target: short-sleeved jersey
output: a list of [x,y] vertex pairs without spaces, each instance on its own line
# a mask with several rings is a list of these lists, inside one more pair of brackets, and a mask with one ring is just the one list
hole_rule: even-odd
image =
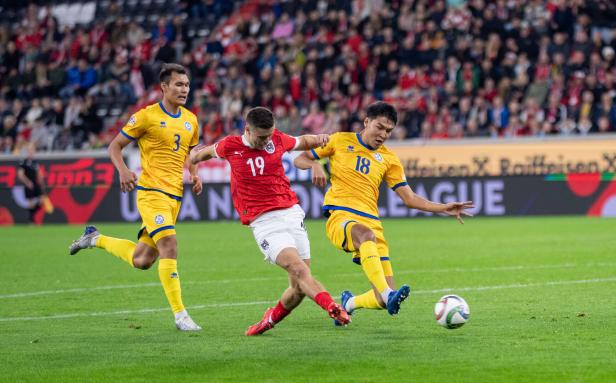
[[252,148],[244,136],[227,136],[215,145],[216,156],[226,159],[231,167],[231,188],[233,203],[235,208],[239,214],[242,223],[247,225],[262,213],[275,210],[286,209],[298,203],[298,198],[290,186],[290,180],[286,177],[282,161],[282,157],[284,153],[296,148],[299,143],[298,139],[275,130],[270,141],[263,150]]
[[344,133],[331,134],[329,143],[323,148],[316,148],[311,151],[316,159],[329,157],[330,163],[330,178],[331,186],[325,196],[323,209],[326,214],[332,210],[345,210],[369,218],[378,219],[378,208],[379,186],[384,179],[392,190],[407,184],[403,168],[397,156],[384,146],[374,149],[363,142],[360,133]]
[[178,112],[175,116],[166,110],[160,102],[143,108],[133,115],[122,129],[121,133],[128,138],[137,141],[140,152],[142,171],[138,184],[139,189],[155,189],[179,197],[183,196],[183,170],[187,154],[191,148],[198,144],[199,136],[198,121],[195,115],[184,107],[180,107]]

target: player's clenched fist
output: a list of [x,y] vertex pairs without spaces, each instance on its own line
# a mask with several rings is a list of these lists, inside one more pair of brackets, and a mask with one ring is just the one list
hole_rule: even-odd
[[122,192],[129,192],[133,190],[136,186],[137,182],[137,178],[136,174],[128,169],[125,170],[121,172],[120,173],[120,183]]
[[324,187],[326,186],[327,182],[327,176],[324,170],[322,165],[318,162],[315,162],[312,167],[312,181],[315,186]]
[[190,179],[191,179],[191,183],[193,184],[192,190],[196,195],[200,195],[203,189],[202,182],[199,176],[197,175],[192,175]]

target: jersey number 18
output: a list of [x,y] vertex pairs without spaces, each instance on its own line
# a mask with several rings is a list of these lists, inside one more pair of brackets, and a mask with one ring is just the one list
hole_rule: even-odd
[[355,169],[357,171],[364,174],[368,174],[370,170],[370,166],[371,162],[370,159],[359,156],[355,157],[357,158]]

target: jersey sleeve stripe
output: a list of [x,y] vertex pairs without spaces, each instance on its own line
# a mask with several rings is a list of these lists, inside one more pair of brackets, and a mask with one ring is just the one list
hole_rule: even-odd
[[405,186],[409,184],[405,181],[404,181],[402,182],[401,182],[393,186],[391,189],[394,191],[398,188],[402,186]]
[[214,152],[215,157],[217,158],[221,158],[217,151],[218,144],[217,142],[214,146],[213,150]]
[[315,159],[319,160],[320,158],[317,154],[315,150],[313,149],[310,150]]
[[149,234],[150,237],[152,237],[157,233],[163,230],[175,229],[173,225],[167,225],[169,226],[165,226],[158,228],[150,233]]
[[300,145],[301,141],[302,140],[298,137],[293,137],[295,140],[295,144],[292,150],[296,150],[299,145]]
[[127,138],[133,141],[137,139],[136,138],[129,135],[125,132],[122,130],[120,130],[120,133],[124,135]]

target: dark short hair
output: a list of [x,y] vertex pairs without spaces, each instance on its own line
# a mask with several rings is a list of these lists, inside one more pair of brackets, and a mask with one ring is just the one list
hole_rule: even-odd
[[189,71],[183,66],[179,64],[173,63],[164,63],[161,68],[159,75],[159,79],[161,83],[167,83],[171,80],[172,73],[184,74],[189,77]]
[[390,104],[382,101],[378,101],[368,106],[366,113],[368,118],[373,119],[383,116],[392,121],[396,125],[398,121],[398,117],[396,109]]
[[274,116],[272,112],[268,109],[264,107],[256,107],[251,109],[247,113],[246,117],[246,121],[252,128],[267,129],[265,130],[272,128],[274,125]]

